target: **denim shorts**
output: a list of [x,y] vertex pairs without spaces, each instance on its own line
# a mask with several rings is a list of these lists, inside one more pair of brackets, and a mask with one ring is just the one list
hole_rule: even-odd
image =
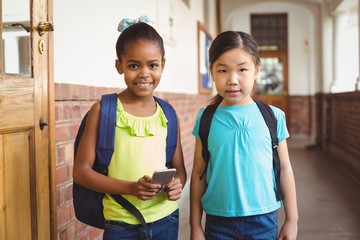
[[275,211],[270,213],[259,215],[243,217],[222,217],[206,214],[205,235],[207,240],[250,240],[277,240],[278,224],[277,215],[277,211]]
[[176,210],[171,214],[157,221],[148,224],[147,230],[142,224],[135,225],[129,224],[122,222],[106,220],[105,223],[105,227],[103,237],[104,240],[167,240],[178,240],[179,215],[179,210]]

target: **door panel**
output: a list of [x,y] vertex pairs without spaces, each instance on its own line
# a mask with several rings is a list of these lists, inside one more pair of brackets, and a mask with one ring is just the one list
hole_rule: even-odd
[[34,123],[34,79],[28,78],[22,78],[19,76],[4,76],[0,81],[0,89],[1,93],[0,98],[0,117],[1,115],[0,124],[0,130],[12,129],[20,127],[20,128],[25,127],[32,126]]
[[[53,137],[51,120],[53,119],[53,103],[51,98],[52,88],[50,64],[51,55],[49,49],[51,49],[49,33],[40,35],[37,30],[38,22],[49,21],[49,10],[48,6],[52,6],[51,0],[0,0],[0,4],[2,12],[1,19],[2,28],[0,29],[3,42],[0,46],[1,50],[0,83],[0,240],[32,240],[55,239],[51,234],[54,230],[54,210],[52,202],[54,189],[53,171],[54,167],[54,154],[50,147]],[[40,128],[40,120],[46,122],[48,126]],[[41,43],[45,50],[41,53],[38,49]]]
[[[30,146],[32,145],[29,141],[30,130],[24,130],[23,132],[19,131],[2,135],[2,148],[4,158],[2,159],[3,163],[3,171],[1,175],[3,179],[1,182],[6,183],[4,186],[4,197],[2,206],[4,206],[3,210],[5,214],[1,215],[6,218],[0,222],[5,222],[6,236],[2,239],[24,239],[24,236],[32,236],[31,218],[32,214],[31,205],[31,201],[23,201],[28,199],[32,199],[31,194],[30,185],[31,180],[30,175],[31,158],[30,154]],[[21,146],[21,151],[18,150]]]
[[287,110],[287,88],[288,90],[287,81],[287,57],[285,53],[277,52],[270,52],[260,51],[261,65],[261,71],[259,77],[256,81],[255,88],[255,92],[256,98],[275,106],[281,109],[286,112]]
[[259,77],[256,81],[254,90],[254,94],[255,98],[277,107],[283,110],[287,117],[287,122],[289,122],[290,116],[289,117],[288,90],[287,55],[285,52],[263,51],[259,51],[260,56],[261,60],[261,71]]

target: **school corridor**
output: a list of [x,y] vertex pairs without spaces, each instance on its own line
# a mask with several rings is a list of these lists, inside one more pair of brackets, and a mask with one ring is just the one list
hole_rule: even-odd
[[[299,226],[298,240],[360,240],[360,193],[359,184],[342,170],[340,165],[336,162],[330,159],[319,150],[315,148],[309,140],[302,138],[289,138],[288,143],[289,151],[296,181],[299,215]],[[184,197],[181,202],[181,219],[179,235],[180,240],[189,240],[189,225],[188,221],[189,215],[189,181],[185,189]],[[283,214],[282,209],[279,213],[279,226],[282,225]]]

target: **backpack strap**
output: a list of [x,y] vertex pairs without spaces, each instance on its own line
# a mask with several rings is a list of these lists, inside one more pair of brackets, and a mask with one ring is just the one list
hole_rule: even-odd
[[124,208],[136,217],[141,223],[145,228],[145,229],[149,229],[149,227],[146,222],[143,216],[139,210],[131,203],[125,198],[122,195],[118,194],[111,194],[112,197]]
[[169,103],[162,99],[154,96],[155,101],[159,104],[163,111],[168,121],[167,122],[167,129],[166,150],[166,165],[167,167],[171,167],[171,162],[176,149],[178,136],[178,121],[175,110],[174,109]]
[[281,188],[280,179],[280,161],[277,149],[279,144],[277,136],[277,120],[270,106],[267,104],[261,101],[255,100],[255,101],[263,116],[265,120],[267,126],[270,132],[272,145],[273,159],[273,165],[276,183],[276,187],[275,191],[278,202],[279,201],[283,199],[283,196]]
[[101,96],[101,102],[98,133],[98,138],[96,150],[98,169],[99,170],[107,175],[107,169],[110,163],[110,161],[114,151],[114,145],[116,121],[117,98],[118,98],[116,93],[109,94]]
[[[99,124],[98,135],[98,139],[96,151],[97,155],[97,164],[96,168],[102,173],[106,175],[108,174],[108,167],[110,163],[114,150],[114,142],[115,136],[117,105],[117,101],[118,97],[116,93],[111,94],[103,95],[101,99],[100,117]],[[123,207],[131,213],[141,222],[143,226],[147,229],[148,227],[144,218],[139,210],[133,205],[129,201],[119,194],[111,194],[112,197]]]
[[208,149],[208,137],[212,120],[214,114],[220,102],[216,104],[209,105],[205,108],[200,120],[199,133],[200,139],[202,143],[202,156],[206,163],[206,166],[204,171],[200,177],[200,181],[201,180],[205,173],[207,169],[209,160],[210,158],[210,153]]

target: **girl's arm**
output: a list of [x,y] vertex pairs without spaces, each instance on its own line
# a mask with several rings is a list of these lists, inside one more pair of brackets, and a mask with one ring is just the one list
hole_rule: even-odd
[[100,111],[100,102],[96,102],[92,107],[89,112],[84,132],[79,144],[73,169],[73,180],[78,184],[99,192],[114,194],[126,194],[133,195],[143,200],[147,200],[153,198],[161,186],[158,184],[152,184],[144,177],[135,182],[120,180],[109,177],[94,171],[92,167],[94,163],[96,155],[96,149]]
[[295,181],[293,171],[292,169],[288,152],[287,143],[285,139],[279,143],[278,152],[280,160],[281,170],[280,181],[283,194],[284,198],[283,202],[285,211],[285,221],[280,231],[278,240],[295,240],[297,237],[298,227],[297,229],[298,215],[296,193]]
[[204,232],[201,224],[203,209],[202,210],[201,198],[205,192],[206,188],[206,173],[200,180],[200,176],[204,173],[206,167],[206,163],[202,156],[202,145],[200,140],[196,139],[193,168],[191,177],[190,194],[190,216],[191,238],[193,240],[200,240],[205,239]]
[[178,124],[178,130],[177,145],[172,161],[172,167],[176,168],[176,174],[172,182],[171,182],[166,186],[167,192],[167,196],[169,200],[178,200],[181,196],[181,194],[186,182],[187,176],[185,167],[181,142],[181,136],[180,127]]

